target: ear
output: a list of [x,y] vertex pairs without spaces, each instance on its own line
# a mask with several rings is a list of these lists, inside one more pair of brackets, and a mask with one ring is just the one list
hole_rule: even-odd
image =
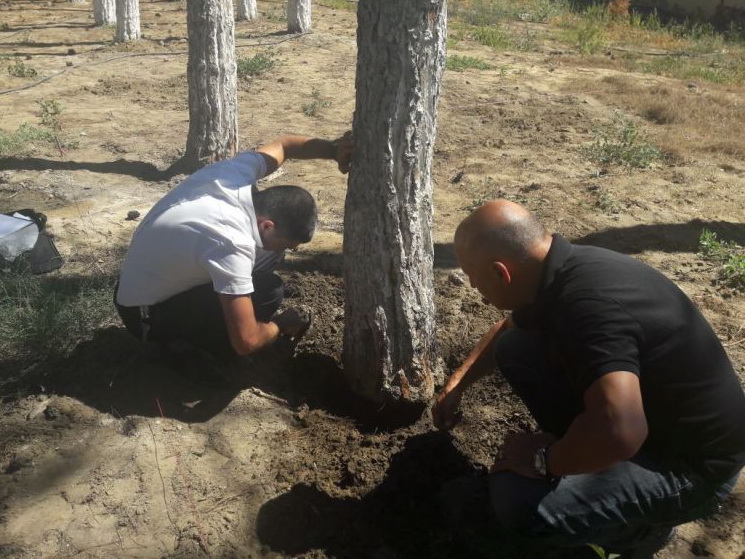
[[510,284],[512,280],[510,271],[505,264],[499,261],[494,261],[492,264],[492,268],[494,272],[501,280],[505,284]]
[[257,226],[260,232],[264,233],[273,230],[276,226],[273,220],[259,216],[257,216]]

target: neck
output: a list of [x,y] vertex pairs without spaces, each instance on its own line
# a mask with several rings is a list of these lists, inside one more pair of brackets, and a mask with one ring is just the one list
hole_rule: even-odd
[[522,286],[520,295],[520,304],[517,308],[531,304],[535,301],[541,282],[546,259],[554,238],[548,234],[541,242],[537,243],[531,252],[529,258],[521,267],[521,273],[522,277],[519,283]]

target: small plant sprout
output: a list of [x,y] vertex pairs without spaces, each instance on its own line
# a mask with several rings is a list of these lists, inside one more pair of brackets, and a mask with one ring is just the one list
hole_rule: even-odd
[[243,79],[259,76],[273,69],[277,64],[277,59],[273,52],[268,52],[258,53],[251,57],[238,59],[237,64],[237,72],[238,78]]
[[11,76],[15,77],[24,78],[31,78],[37,76],[37,71],[33,68],[27,65],[22,61],[16,57],[14,64],[8,66],[8,72]]
[[306,116],[313,117],[319,116],[321,109],[327,108],[331,106],[331,102],[321,99],[320,91],[314,87],[311,93],[312,100],[308,103],[303,104],[301,107],[302,111]]
[[745,249],[733,241],[720,240],[715,232],[703,228],[699,241],[699,248],[701,256],[706,260],[717,266],[718,270],[718,283],[724,286],[739,290],[745,289]]
[[603,130],[596,131],[597,139],[591,146],[583,150],[584,154],[592,160],[602,164],[619,164],[637,168],[643,168],[648,166],[654,161],[662,157],[659,149],[651,144],[647,143],[637,127],[632,121],[624,117],[620,113],[616,112],[613,119],[613,125],[609,131]]

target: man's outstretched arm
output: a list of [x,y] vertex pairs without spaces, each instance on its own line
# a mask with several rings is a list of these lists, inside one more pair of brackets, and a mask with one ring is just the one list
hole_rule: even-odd
[[442,430],[448,430],[454,426],[458,419],[457,412],[464,390],[478,379],[493,371],[495,366],[493,348],[498,337],[507,329],[514,325],[510,316],[503,320],[494,324],[480,340],[464,362],[453,373],[449,378],[445,386],[438,395],[435,403],[432,408],[434,426]]
[[347,132],[342,136],[334,140],[329,140],[298,135],[288,135],[280,137],[256,149],[256,152],[264,156],[267,166],[267,175],[277,170],[287,159],[327,159],[336,161],[342,173],[348,173],[354,146],[351,132]]

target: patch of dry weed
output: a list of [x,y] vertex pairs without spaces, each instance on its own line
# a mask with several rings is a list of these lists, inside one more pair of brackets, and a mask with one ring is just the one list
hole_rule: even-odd
[[745,137],[740,133],[745,127],[745,107],[734,98],[736,92],[714,86],[702,87],[696,84],[677,81],[661,82],[644,85],[638,80],[628,76],[611,74],[600,78],[577,80],[569,86],[575,92],[589,93],[607,103],[624,109],[663,129],[654,133],[655,141],[665,153],[675,154],[679,157],[686,157],[702,151],[736,157],[745,157]]

